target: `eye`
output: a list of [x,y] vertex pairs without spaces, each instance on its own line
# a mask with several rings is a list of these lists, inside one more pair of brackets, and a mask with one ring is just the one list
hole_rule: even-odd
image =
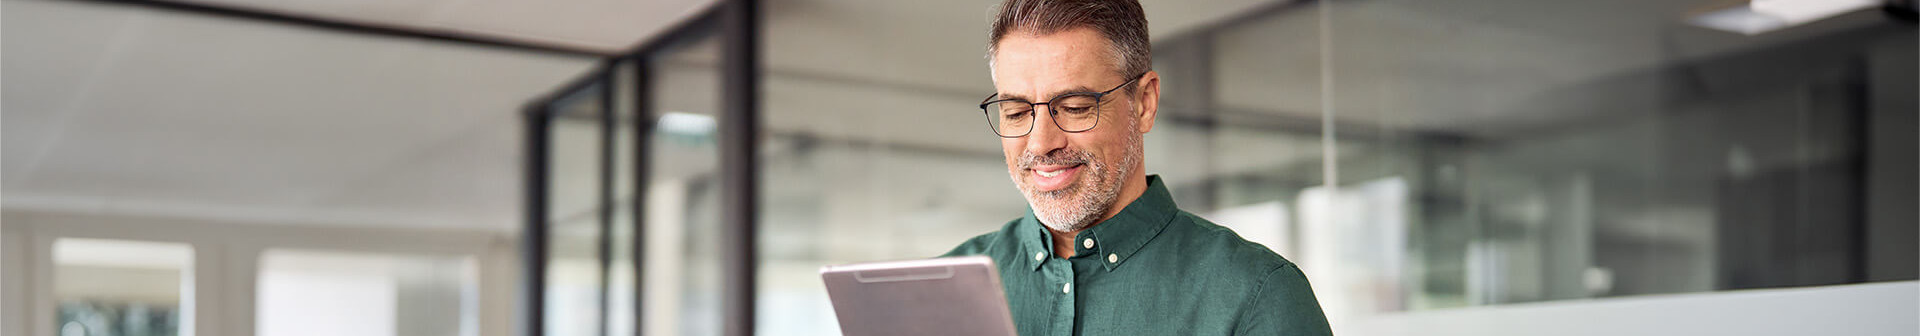
[[1081,106],[1068,105],[1060,106],[1060,113],[1067,114],[1084,114],[1089,113],[1093,110],[1093,106],[1089,105]]
[[1056,99],[1055,107],[1058,114],[1082,116],[1092,113],[1095,108],[1099,105],[1099,100],[1097,97],[1088,95],[1072,95]]
[[1003,115],[1002,118],[1008,120],[1017,120],[1026,118],[1030,113],[1029,111],[1017,110],[1011,110],[1007,111],[1003,111]]

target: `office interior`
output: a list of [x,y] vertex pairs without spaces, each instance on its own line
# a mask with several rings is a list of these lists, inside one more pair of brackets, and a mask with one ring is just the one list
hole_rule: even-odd
[[[840,331],[817,273],[821,265],[933,257],[1026,211],[977,104],[993,90],[983,54],[992,1],[724,0],[488,2],[484,1],[0,0],[0,267],[0,335],[394,335],[398,336],[835,335]],[[1911,0],[1600,1],[1392,0],[1145,0],[1163,92],[1159,123],[1146,138],[1146,168],[1163,178],[1179,205],[1290,258],[1305,271],[1336,333],[1344,335],[1555,335],[1812,334],[1911,335],[1920,331],[1920,50]]]

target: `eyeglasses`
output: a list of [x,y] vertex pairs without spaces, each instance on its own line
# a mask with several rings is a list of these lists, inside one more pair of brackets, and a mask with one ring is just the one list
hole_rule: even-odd
[[999,94],[990,95],[980,106],[989,122],[989,126],[1000,136],[1006,138],[1016,138],[1026,136],[1032,132],[1036,113],[1040,105],[1050,106],[1049,110],[1055,126],[1068,133],[1077,133],[1087,131],[1097,126],[1099,119],[1097,109],[1106,102],[1103,98],[1119,89],[1132,84],[1144,77],[1144,73],[1114,88],[1101,92],[1080,92],[1061,94],[1044,103],[1034,103],[1020,99],[1006,99],[994,100]]

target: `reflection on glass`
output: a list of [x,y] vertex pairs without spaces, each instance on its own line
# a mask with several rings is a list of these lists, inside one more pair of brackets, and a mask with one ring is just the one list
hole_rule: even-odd
[[191,318],[192,304],[193,248],[187,244],[116,240],[62,238],[53,243],[54,274],[52,286],[57,307],[57,329],[60,336],[163,336],[192,335]]
[[608,292],[607,327],[609,335],[635,335],[636,320],[635,303],[639,298],[635,292],[635,261],[632,253],[635,242],[634,200],[637,196],[634,186],[636,132],[634,126],[636,97],[634,92],[635,64],[630,61],[622,61],[613,68],[615,79],[615,122],[614,127],[612,180],[606,182],[613,188],[613,198],[610,255],[612,259],[607,270]]
[[477,336],[476,265],[472,258],[376,254],[324,251],[271,249],[261,253],[256,300],[256,334],[262,336],[312,336],[335,335],[392,336]]
[[[1878,202],[1915,203],[1913,152],[1878,151],[1873,148],[1914,148],[1914,30],[1870,9],[1756,35],[1733,34],[1685,24],[1676,19],[1712,3],[1696,1],[1575,2],[1551,1],[1492,7],[1409,1],[1336,2],[1326,16],[1301,20],[1328,20],[1333,32],[1332,88],[1338,181],[1322,219],[1305,219],[1301,260],[1333,315],[1559,300],[1914,279],[1910,209],[1869,206]],[[1406,197],[1389,203],[1371,195],[1382,180],[1402,182]],[[1401,236],[1349,231],[1405,226]],[[1338,227],[1333,235],[1312,234],[1316,226]],[[1303,62],[1290,65],[1304,71],[1325,65]],[[1273,41],[1283,45],[1314,43],[1316,39]],[[1887,232],[1905,238],[1869,239]],[[1375,255],[1395,249],[1403,255]]]
[[602,273],[600,257],[601,217],[600,197],[602,146],[600,119],[604,109],[601,105],[601,94],[606,88],[605,83],[594,83],[574,92],[570,92],[553,102],[549,146],[550,179],[548,204],[549,246],[546,297],[546,331],[549,336],[579,336],[598,335],[602,333],[601,291]]
[[720,302],[721,281],[719,251],[723,244],[738,244],[746,242],[724,242],[719,239],[718,149],[714,136],[715,117],[719,111],[719,70],[715,68],[719,47],[716,37],[700,34],[672,47],[662,54],[648,60],[653,91],[649,94],[654,128],[647,139],[648,187],[639,197],[644,197],[646,241],[645,274],[644,335],[718,335],[722,332]]

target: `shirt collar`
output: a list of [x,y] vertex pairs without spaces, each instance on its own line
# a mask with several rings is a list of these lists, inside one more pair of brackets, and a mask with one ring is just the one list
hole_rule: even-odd
[[[1148,175],[1147,180],[1147,190],[1139,197],[1125,207],[1116,216],[1080,232],[1073,241],[1078,244],[1090,239],[1096,242],[1091,249],[1083,245],[1075,246],[1076,250],[1098,260],[1109,271],[1123,264],[1167,226],[1179,211],[1168,190],[1157,175]],[[1030,208],[1022,219],[1016,235],[1028,252],[1036,256],[1029,261],[1030,269],[1038,269],[1047,257],[1054,256],[1050,246],[1050,232],[1038,221]]]

